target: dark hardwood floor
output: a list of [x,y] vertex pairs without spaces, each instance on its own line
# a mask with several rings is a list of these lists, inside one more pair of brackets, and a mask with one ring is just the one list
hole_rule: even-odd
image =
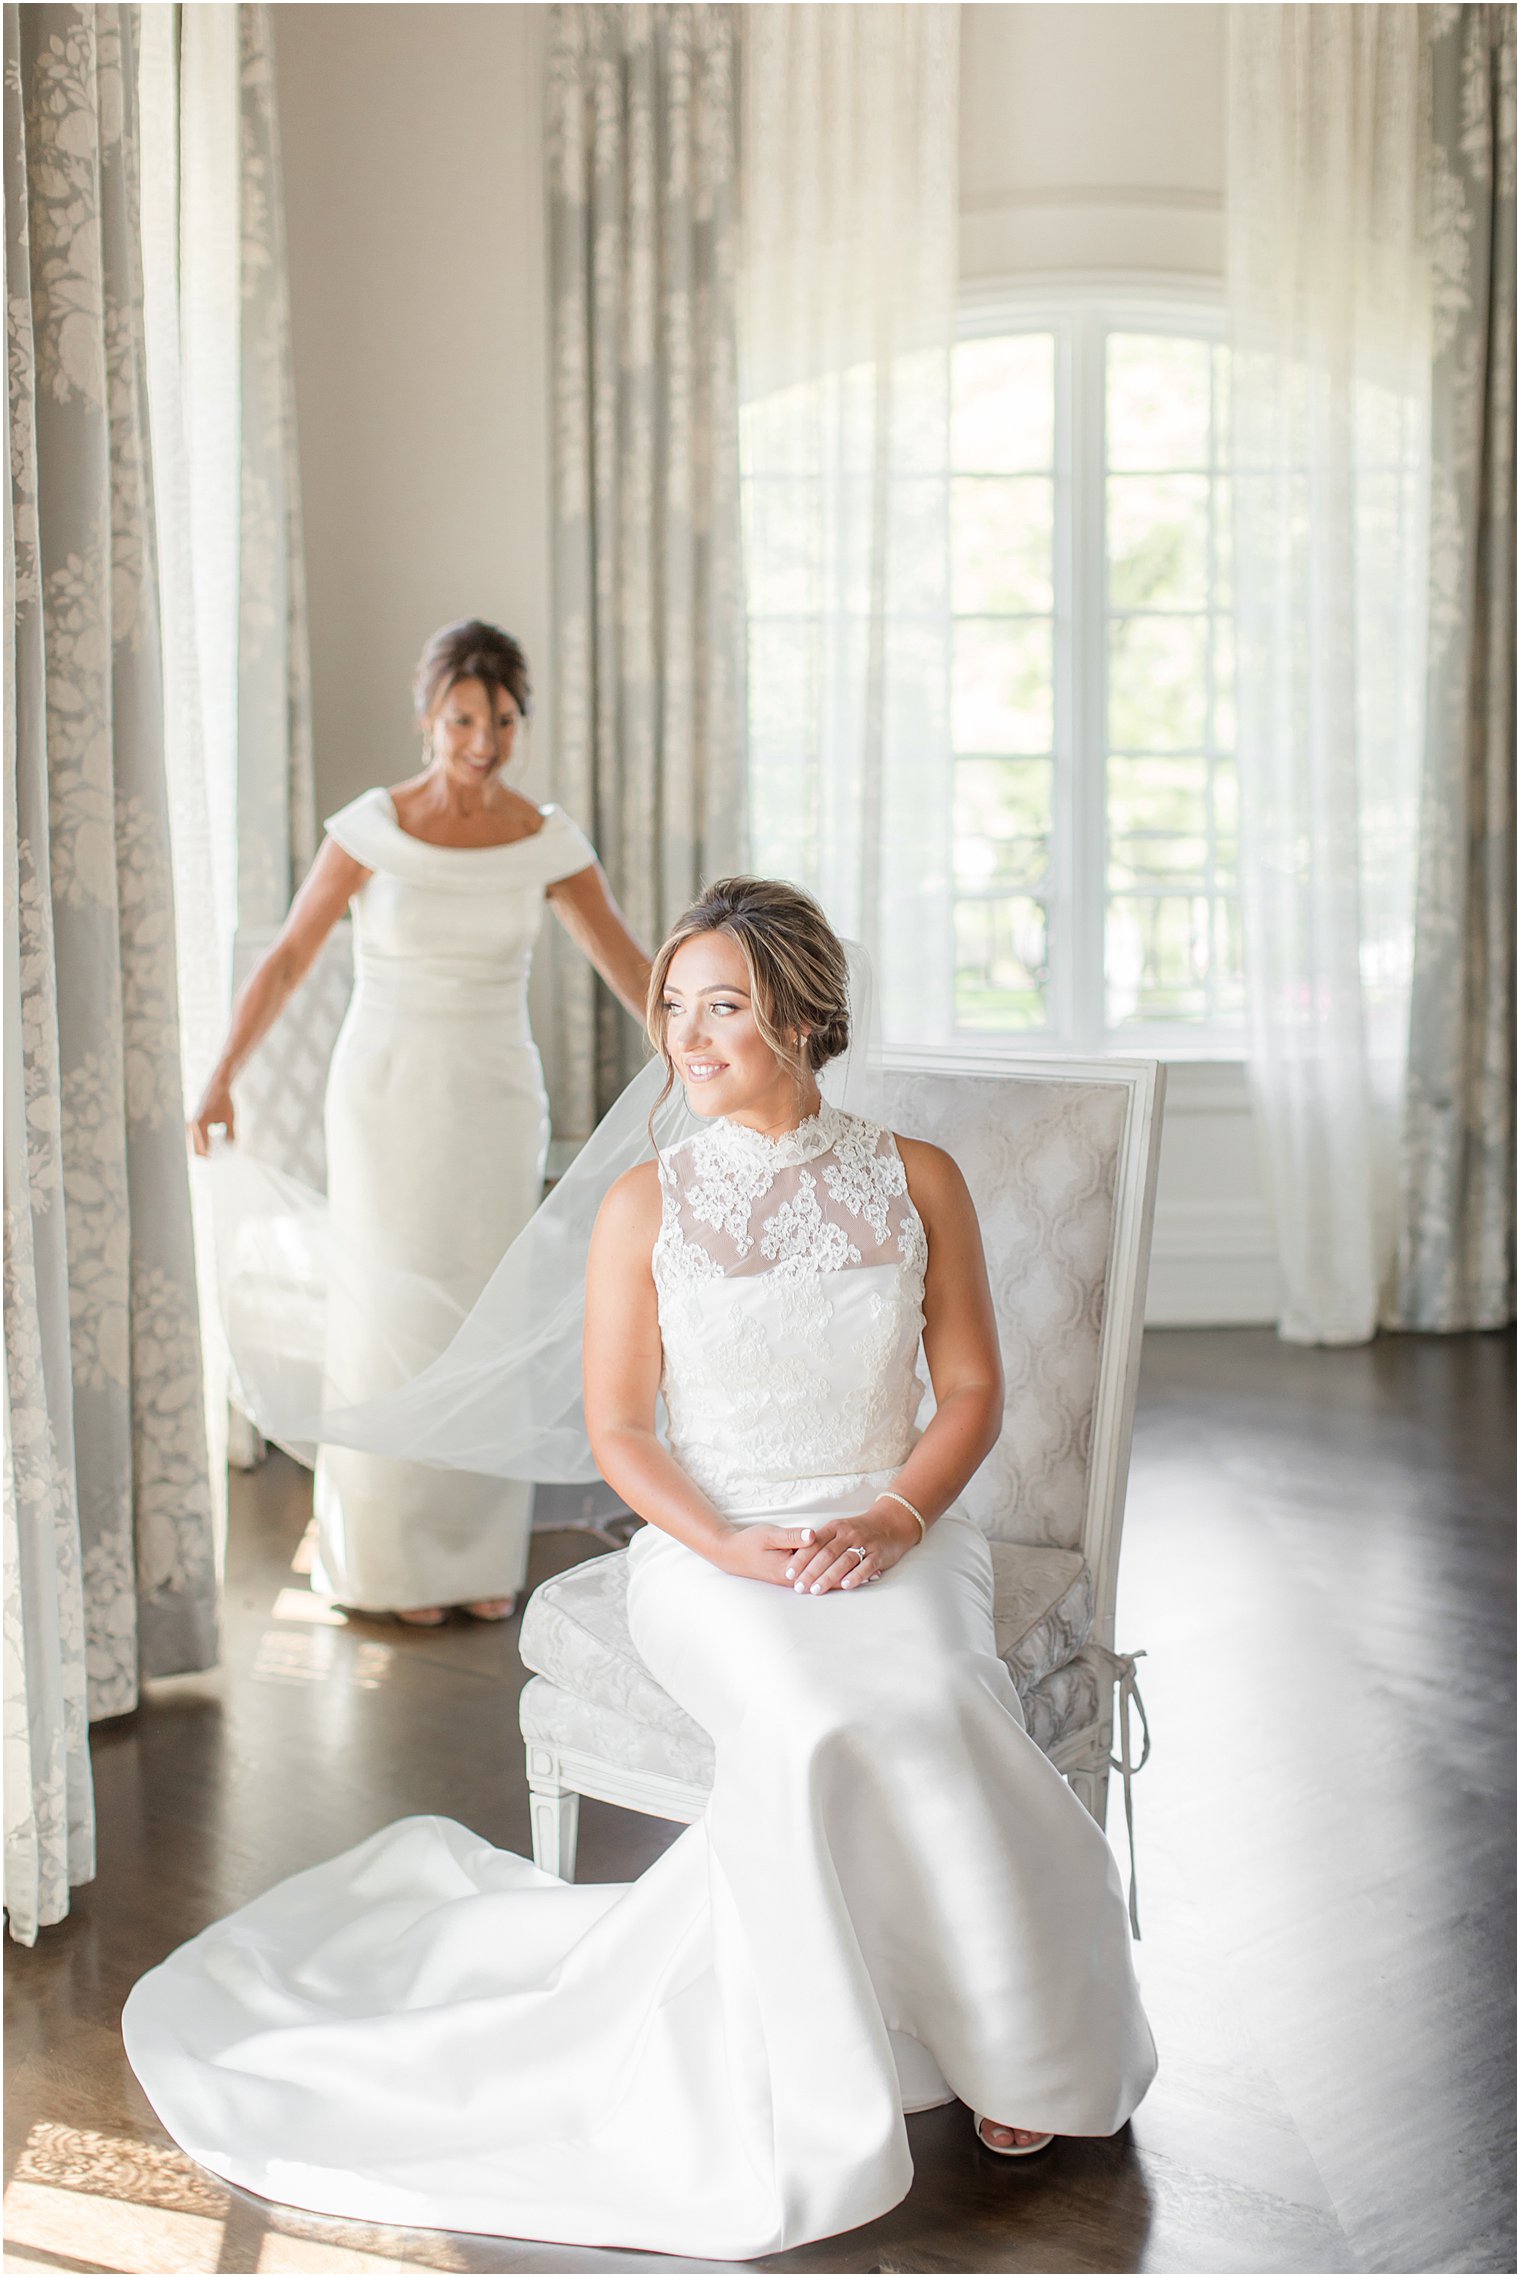
[[[1513,2271],[1513,1340],[1391,1338],[1352,1352],[1294,1351],[1261,1331],[1151,1333],[1146,1342],[1121,1591],[1120,1643],[1140,1647],[1156,1754],[1136,1787],[1144,1938],[1138,1959],[1163,2058],[1160,2079],[1130,2129],[1112,2142],[1061,2142],[1047,2158],[1011,2168],[978,2153],[958,2107],[910,2121],[918,2179],[904,2204],[873,2226],[756,2265],[793,2271]],[[137,1714],[95,1729],[100,1874],[34,1949],[8,1951],[6,2268],[85,2271],[540,2271],[719,2267],[653,2256],[357,2226],[289,2213],[216,2185],[169,2145],[123,2061],[116,2020],[131,1981],[173,1945],[276,1879],[413,1810],[448,1812],[520,1851],[530,1839],[514,1701],[522,1675],[514,1633],[459,1621],[433,1634],[329,1615],[294,1569],[309,1509],[308,1476],[280,1457],[234,1484],[223,1667],[154,1686]],[[582,1878],[628,1878],[676,1831],[589,1803],[583,1811]],[[536,1576],[597,1546],[563,1530],[536,1537]]]

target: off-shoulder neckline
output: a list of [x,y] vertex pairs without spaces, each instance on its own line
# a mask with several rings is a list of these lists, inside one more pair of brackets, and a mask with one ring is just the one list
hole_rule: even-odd
[[432,852],[446,855],[500,853],[534,842],[545,833],[556,810],[552,803],[537,806],[540,819],[538,828],[513,839],[479,846],[451,846],[427,840],[407,830],[401,821],[390,790],[383,786],[376,786],[373,796],[381,803],[384,816],[401,837]]

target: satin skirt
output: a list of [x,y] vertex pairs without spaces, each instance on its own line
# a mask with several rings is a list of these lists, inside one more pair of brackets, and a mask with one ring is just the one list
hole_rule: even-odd
[[[326,1133],[330,1221],[346,1264],[328,1294],[328,1384],[336,1405],[373,1400],[418,1374],[443,1350],[541,1197],[549,1130],[541,1067],[513,992],[487,984],[441,997],[437,987],[412,1001],[401,991],[361,980],[334,1052],[327,1091]],[[346,1605],[375,1610],[452,1604],[516,1593],[526,1577],[532,1486],[324,1446],[317,1461],[313,1503],[319,1527],[315,1583]]]
[[443,1819],[409,1819],[271,1891],[181,1949],[134,1988],[123,2021],[129,2059],[160,2117],[183,2148],[227,2181],[295,2206],[359,2219],[743,2260],[846,2230],[891,2208],[912,2181],[903,2111],[954,2096],[1007,2124],[1104,2135],[1123,2125],[1153,2077],[1155,2055],[1137,1993],[1116,1863],[1100,1831],[1024,1732],[1017,1695],[993,1648],[990,1557],[979,1530],[952,1513],[882,1583],[817,1599],[727,1576],[652,1528],[635,1538],[628,1605],[634,1638],[655,1676],[715,1737],[717,1772],[708,1811],[633,1885],[570,1887]]

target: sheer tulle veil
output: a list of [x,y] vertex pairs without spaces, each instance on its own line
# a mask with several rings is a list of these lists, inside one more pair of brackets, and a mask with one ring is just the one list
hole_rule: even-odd
[[[594,1220],[606,1191],[623,1172],[700,1126],[678,1083],[663,1101],[664,1066],[653,1059],[623,1091],[470,1305],[435,1281],[346,1254],[324,1197],[234,1146],[219,1143],[205,1172],[211,1184],[218,1288],[232,1360],[236,1399],[267,1436],[309,1464],[318,1442],[463,1471],[544,1482],[586,1482],[597,1476],[586,1435],[581,1392],[581,1346],[586,1258]],[[375,1317],[437,1321],[446,1306],[459,1323],[443,1354],[421,1368],[400,1335],[388,1357],[393,1387],[383,1395],[335,1377],[324,1345],[328,1293],[347,1281],[370,1302],[383,1275],[386,1301]],[[849,1112],[880,1118],[881,1062],[874,976],[866,951],[849,942],[851,1043],[819,1078],[825,1097]]]

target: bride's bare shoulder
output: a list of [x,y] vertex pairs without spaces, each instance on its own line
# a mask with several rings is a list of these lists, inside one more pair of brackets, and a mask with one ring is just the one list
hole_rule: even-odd
[[927,1141],[912,1139],[893,1134],[906,1176],[910,1197],[921,1216],[926,1218],[937,1210],[970,1208],[970,1195],[958,1164],[946,1150]]
[[596,1228],[598,1240],[621,1248],[650,1247],[659,1229],[662,1205],[658,1163],[648,1160],[622,1173],[609,1187],[598,1212]]

